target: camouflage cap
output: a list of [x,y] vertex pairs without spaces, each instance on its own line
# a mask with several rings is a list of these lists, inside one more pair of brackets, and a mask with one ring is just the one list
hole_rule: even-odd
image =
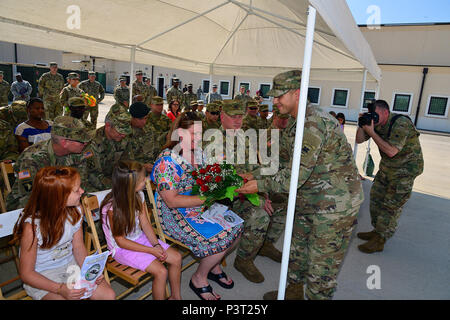
[[269,108],[270,107],[266,104],[261,105],[259,107],[259,111],[262,112],[268,112]]
[[215,103],[208,103],[206,106],[206,111],[211,112],[219,112],[220,110],[220,106]]
[[116,109],[115,112],[109,111],[105,118],[105,122],[110,122],[114,129],[121,134],[123,134],[128,135],[132,133],[131,122],[131,115],[128,111],[126,112],[120,109]]
[[204,101],[202,100],[197,100],[198,107],[199,106],[204,106]]
[[87,128],[83,124],[80,120],[69,116],[59,116],[54,119],[53,124],[51,128],[51,134],[66,138],[67,139],[73,140],[85,143],[91,141],[92,139],[88,132]]
[[86,102],[84,98],[82,97],[71,97],[70,99],[69,97],[68,104],[69,106],[73,106],[77,107],[84,106],[84,107],[86,106]]
[[272,89],[266,94],[273,97],[278,97],[286,93],[290,90],[300,89],[301,79],[301,70],[296,69],[279,74],[274,77]]
[[153,96],[151,100],[151,104],[160,105],[164,104],[163,98],[159,96]]
[[254,100],[247,100],[246,105],[248,107],[258,107],[258,103]]
[[18,120],[20,119],[24,119],[25,122],[28,118],[27,107],[27,102],[23,100],[17,100],[12,102],[10,109],[12,113],[14,118]]
[[127,80],[126,76],[120,76],[119,81],[126,81]]
[[225,100],[223,100],[223,102],[222,111],[226,113],[226,114],[230,116],[237,115],[244,115],[245,113],[244,107],[242,103],[240,101],[229,99]]
[[273,108],[273,114],[280,118],[289,118],[289,114],[281,114],[279,111],[278,107],[274,105]]
[[80,79],[79,75],[77,73],[73,72],[69,73],[67,78],[70,79]]
[[90,71],[89,70],[88,75],[96,75],[96,72],[94,71]]
[[50,62],[49,64],[50,68],[52,66],[57,66],[58,65],[57,62]]
[[198,106],[198,101],[195,100],[190,102],[190,107],[197,106]]
[[143,74],[142,70],[137,70],[135,73],[135,75],[143,75]]

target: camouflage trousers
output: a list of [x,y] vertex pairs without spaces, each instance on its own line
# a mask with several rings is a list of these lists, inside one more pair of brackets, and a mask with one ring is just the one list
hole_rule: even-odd
[[48,97],[43,99],[44,104],[45,116],[47,120],[54,120],[57,116],[61,116],[63,113],[63,107],[60,101],[59,97],[52,97],[48,98]]
[[290,258],[288,272],[288,283],[299,283],[303,282],[306,286],[305,293],[309,299],[319,300],[324,300],[332,298],[337,286],[337,276],[342,262],[346,253],[353,229],[356,222],[356,217],[359,211],[359,206],[341,212],[337,212],[324,214],[301,214],[301,209],[296,208],[290,252]]
[[96,107],[87,107],[83,115],[83,119],[87,120],[87,119],[90,114],[90,121],[92,124],[94,128],[96,128],[99,111],[98,105],[94,106]]
[[403,207],[411,195],[412,189],[414,182],[415,176],[396,176],[391,174],[387,174],[379,169],[373,182],[370,194],[370,207],[371,223],[375,230],[385,239],[391,238],[396,231],[398,223]]

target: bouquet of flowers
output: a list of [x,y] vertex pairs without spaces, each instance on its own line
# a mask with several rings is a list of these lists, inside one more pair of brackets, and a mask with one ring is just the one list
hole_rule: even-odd
[[95,107],[96,103],[96,98],[91,95],[90,95],[86,93],[85,92],[82,96],[86,101],[88,106],[93,107]]
[[[205,200],[204,204],[205,208],[211,206],[215,201],[227,198],[232,201],[234,197],[240,195],[235,190],[243,186],[246,181],[236,173],[234,166],[230,164],[220,164],[216,163],[214,164],[205,166],[196,171],[192,171],[191,174],[195,181],[192,191],[192,195],[198,195]],[[259,198],[257,194],[246,194],[245,196],[254,206],[259,206]]]

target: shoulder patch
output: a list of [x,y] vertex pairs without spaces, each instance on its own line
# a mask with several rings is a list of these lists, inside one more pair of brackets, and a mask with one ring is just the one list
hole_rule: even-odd
[[31,178],[31,175],[29,170],[21,170],[23,171],[19,171],[18,176],[19,180],[30,178]]
[[91,151],[86,151],[83,155],[83,156],[85,159],[89,158],[93,156],[93,152]]

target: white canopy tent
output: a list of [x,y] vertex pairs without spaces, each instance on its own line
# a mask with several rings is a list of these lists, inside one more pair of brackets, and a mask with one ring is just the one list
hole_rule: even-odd
[[357,26],[344,0],[210,0],[206,1],[186,0],[77,0],[69,2],[54,0],[40,0],[38,4],[32,0],[2,0],[0,7],[0,40],[5,41],[131,62],[131,77],[134,72],[134,63],[163,66],[213,75],[238,75],[271,77],[278,73],[293,69],[302,69],[302,82],[294,153],[300,155],[293,159],[291,184],[278,298],[283,300],[285,288],[299,167],[301,159],[301,148],[308,87],[310,77],[326,78],[327,74],[336,76],[337,72],[345,71],[345,78],[360,81],[364,72],[362,98],[366,80],[380,81],[381,73],[370,48]]

